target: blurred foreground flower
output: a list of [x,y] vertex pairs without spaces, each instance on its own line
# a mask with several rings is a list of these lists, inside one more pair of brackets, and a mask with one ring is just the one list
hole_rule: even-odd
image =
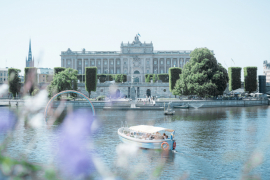
[[88,136],[92,133],[93,117],[91,113],[81,110],[79,110],[69,115],[68,114],[60,128],[59,142],[57,142],[58,148],[57,157],[56,157],[59,163],[60,169],[63,174],[68,177],[72,176],[73,177],[77,177],[82,178],[89,177],[95,170],[94,164],[91,156],[87,147],[87,143],[86,141]]
[[129,158],[135,157],[137,155],[138,147],[134,144],[126,144],[122,143],[124,144],[119,144],[116,149],[117,155],[118,155],[117,164],[118,167],[127,168],[128,170],[129,166]]
[[5,133],[12,129],[15,125],[17,120],[17,118],[13,112],[5,108],[0,110],[0,133]]
[[4,84],[0,86],[0,96],[8,91],[9,86],[6,84]]

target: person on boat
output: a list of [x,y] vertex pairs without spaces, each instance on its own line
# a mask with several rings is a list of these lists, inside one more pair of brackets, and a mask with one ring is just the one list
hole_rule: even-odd
[[166,135],[167,134],[163,133],[163,139],[166,139]]

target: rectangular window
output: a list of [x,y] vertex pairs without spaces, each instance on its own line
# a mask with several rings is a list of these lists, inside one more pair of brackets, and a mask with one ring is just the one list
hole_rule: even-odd
[[121,64],[120,63],[119,59],[117,62],[117,65]]
[[98,61],[98,65],[100,65],[100,61]]
[[163,65],[163,61],[161,61],[161,65]]
[[161,75],[163,73],[163,69],[161,69],[160,73],[161,71]]
[[1,82],[2,80],[2,78],[0,78]]
[[124,74],[127,74],[127,70],[124,70]]
[[100,74],[101,70],[99,68],[98,70],[98,74]]
[[113,74],[114,73],[112,68],[111,70],[110,68],[110,74]]
[[70,65],[70,61],[68,61],[68,65]]
[[107,65],[107,61],[104,61],[104,65]]
[[147,74],[149,74],[149,70],[147,70]]
[[81,65],[81,61],[79,61],[79,65]]
[[167,64],[170,64],[170,61],[167,61]]
[[149,61],[147,61],[147,65],[149,65]]
[[176,65],[176,60],[174,60],[174,65]]
[[94,65],[94,61],[91,61],[91,65]]
[[113,61],[111,61],[111,65],[113,65]]
[[154,64],[157,64],[157,61],[154,61]]
[[120,74],[120,69],[117,69],[117,74]]
[[123,63],[126,64],[126,62]]
[[79,72],[80,75],[82,71],[81,70],[77,71]]

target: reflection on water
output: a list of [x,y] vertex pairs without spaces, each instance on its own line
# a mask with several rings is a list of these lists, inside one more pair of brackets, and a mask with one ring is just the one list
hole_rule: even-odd
[[[239,107],[217,108],[181,109],[176,109],[176,114],[173,116],[164,116],[162,111],[110,111],[96,110],[97,118],[101,125],[99,132],[94,135],[96,150],[106,166],[119,177],[126,179],[132,177],[138,177],[142,179],[154,178],[160,175],[160,179],[167,179],[176,178],[187,172],[191,179],[200,179],[204,178],[211,179],[239,179],[244,164],[256,148],[267,147],[269,151],[264,151],[264,160],[263,164],[254,169],[253,173],[261,175],[262,179],[268,179],[270,175],[269,143],[268,139],[270,134],[270,125],[269,118],[270,110],[267,105],[258,107]],[[118,168],[116,164],[117,158],[116,147],[121,143],[118,137],[117,130],[121,125],[121,121],[127,121],[129,126],[144,124],[160,126],[176,130],[176,152],[169,151],[168,154],[160,151],[140,149],[135,157],[129,159],[127,168]],[[49,163],[53,158],[53,151],[50,147],[57,138],[51,129],[42,128],[35,131],[28,129],[21,124],[18,128],[13,141],[10,145],[8,150],[13,157],[17,157],[20,152],[27,153],[30,161],[41,163]],[[34,151],[27,152],[27,144],[33,136],[37,136],[38,140],[34,147]],[[64,117],[64,113],[56,122],[54,128],[58,127]]]

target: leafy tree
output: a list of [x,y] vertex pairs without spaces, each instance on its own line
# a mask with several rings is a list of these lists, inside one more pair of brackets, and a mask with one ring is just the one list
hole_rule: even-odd
[[37,68],[33,67],[27,67],[23,70],[25,71],[24,76],[24,80],[25,88],[28,88],[25,90],[29,91],[30,95],[32,95],[32,91],[33,93],[35,87],[37,84]]
[[229,80],[229,91],[235,90],[236,89],[241,88],[241,69],[243,68],[239,67],[230,67],[228,68]]
[[[78,71],[70,68],[66,68],[65,70],[58,73],[54,75],[53,80],[48,87],[49,97],[50,95],[50,97],[59,92],[66,90],[77,90],[77,75]],[[73,96],[75,95],[73,94],[72,94]]]
[[257,67],[245,67],[244,70],[244,87],[245,91],[248,91],[250,93],[257,90]]
[[127,75],[125,74],[121,74],[120,82],[126,82],[127,80]]
[[153,74],[153,80],[152,78],[154,84],[156,81],[156,76],[157,75]]
[[121,74],[115,74],[115,82],[119,83],[123,82],[121,80]]
[[91,91],[96,91],[97,81],[97,67],[87,67],[85,68],[86,76],[85,87],[86,91],[88,91],[89,95],[89,97],[90,99]]
[[169,90],[172,92],[175,86],[176,81],[180,78],[179,74],[180,75],[182,71],[182,70],[181,68],[173,67],[171,68],[169,68]]
[[150,75],[148,73],[146,76],[145,82],[149,82],[148,83],[150,82]]
[[190,55],[191,59],[184,67],[181,75],[179,80],[177,81],[174,89],[174,93],[178,95],[197,95],[201,97],[204,97],[208,95],[215,96],[219,94],[222,94],[226,87],[228,80],[228,76],[227,71],[221,64],[217,63],[216,59],[209,49],[205,48],[196,48]]
[[67,68],[63,67],[55,67],[54,70],[54,75],[59,73],[60,72],[65,70]]
[[15,96],[16,98],[16,93],[17,95],[20,91],[20,87],[21,87],[20,81],[19,74],[21,71],[20,69],[10,68],[8,70],[8,76],[9,88],[9,92],[12,93],[14,99]]

